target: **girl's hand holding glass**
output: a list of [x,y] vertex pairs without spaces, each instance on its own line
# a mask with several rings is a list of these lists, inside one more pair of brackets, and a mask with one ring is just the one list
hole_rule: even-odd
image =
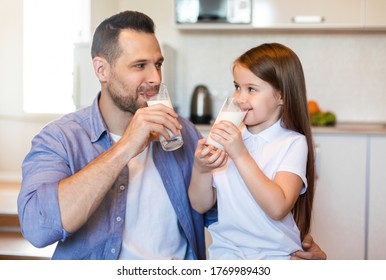
[[[236,127],[240,126],[247,112],[242,110],[236,102],[234,98],[233,97],[229,97],[227,98],[226,98],[218,115],[215,121],[214,126],[222,121],[227,121],[233,123]],[[213,127],[211,131],[212,132],[210,132],[206,142],[207,145],[211,145],[217,148],[224,150],[224,147],[214,139],[212,139],[213,131],[212,133]],[[223,136],[227,137],[226,135]]]
[[225,152],[219,149],[216,150],[213,146],[207,146],[205,143],[206,139],[202,139],[198,141],[197,147],[195,153],[195,165],[201,173],[205,173],[209,172],[213,169],[223,166],[227,162],[228,156]]
[[211,136],[215,142],[222,146],[222,148],[233,160],[237,157],[243,156],[244,155],[248,155],[248,152],[246,148],[242,138],[242,134],[240,130],[236,125],[231,122],[227,121],[220,121],[220,123],[214,124],[211,130]]

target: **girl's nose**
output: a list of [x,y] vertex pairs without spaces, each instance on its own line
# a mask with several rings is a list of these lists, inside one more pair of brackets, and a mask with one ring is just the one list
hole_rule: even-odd
[[244,91],[235,91],[234,96],[234,97],[236,101],[239,105],[247,102],[247,100],[248,94],[243,92]]

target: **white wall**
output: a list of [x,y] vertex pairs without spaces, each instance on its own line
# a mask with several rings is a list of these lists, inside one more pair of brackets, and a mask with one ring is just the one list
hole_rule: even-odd
[[19,113],[22,111],[22,100],[20,94],[22,90],[22,66],[22,14],[22,0],[0,0],[0,49],[0,60],[2,63],[3,67],[0,67],[0,77],[1,81],[0,86],[0,115]]
[[[21,178],[21,167],[22,161],[29,150],[32,137],[48,122],[60,116],[24,114],[22,107],[22,92],[23,88],[22,83],[23,76],[22,57],[23,53],[22,46],[22,27],[23,0],[0,0],[0,60],[3,64],[0,68],[0,152],[0,181],[19,181]],[[94,30],[97,24],[105,18],[118,11],[118,0],[92,0],[91,7],[92,12],[91,21],[91,29]],[[44,82],[44,73],[42,73],[42,82]]]
[[224,96],[232,93],[233,81],[231,73],[231,66],[234,59],[248,49],[266,42],[280,42],[292,48],[301,59],[305,73],[309,98],[317,100],[323,110],[336,112],[339,121],[382,122],[386,122],[386,112],[384,108],[386,101],[386,31],[270,31],[179,31],[174,27],[172,10],[174,0],[151,1],[129,0],[120,0],[120,9],[137,9],[146,13],[153,18],[157,26],[157,33],[159,40],[163,43],[170,44],[179,50],[178,55],[176,77],[180,106],[180,113],[185,116],[189,115],[190,98],[195,86],[200,83],[206,84],[215,96],[215,111],[219,108]]
[[0,49],[0,57],[3,67],[0,67],[0,134],[0,171],[6,178],[13,179],[18,176],[20,168],[20,153],[24,153],[27,149],[28,144],[25,143],[26,136],[14,120],[14,116],[22,113],[22,35],[22,0],[0,0]]
[[[200,83],[206,84],[215,96],[215,112],[218,108],[224,95],[231,94],[232,88],[231,63],[236,57],[248,49],[261,43],[275,41],[288,45],[299,55],[304,67],[310,99],[316,99],[324,110],[334,111],[340,121],[386,122],[386,111],[384,107],[386,103],[386,32],[332,31],[288,31],[276,32],[248,31],[180,31],[175,28],[173,21],[173,0],[92,0],[91,30],[93,30],[100,21],[118,11],[129,9],[141,11],[153,18],[157,26],[156,32],[161,44],[167,44],[178,50],[176,61],[176,78],[177,100],[181,115],[188,116],[191,95],[195,86]],[[4,66],[0,68],[0,179],[19,179],[21,163],[29,149],[32,136],[39,131],[41,127],[56,116],[37,116],[25,115],[22,111],[22,0],[0,0],[0,60]]]

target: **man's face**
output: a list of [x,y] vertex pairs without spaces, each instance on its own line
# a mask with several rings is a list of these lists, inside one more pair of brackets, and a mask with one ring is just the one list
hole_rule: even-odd
[[124,30],[120,32],[119,42],[121,50],[121,54],[114,64],[110,65],[108,78],[106,81],[106,90],[113,102],[120,110],[134,114],[138,108],[145,107],[149,96],[154,94],[154,88],[150,85],[158,85],[162,80],[161,68],[163,61],[163,57],[157,40],[154,34],[150,34],[128,30]]

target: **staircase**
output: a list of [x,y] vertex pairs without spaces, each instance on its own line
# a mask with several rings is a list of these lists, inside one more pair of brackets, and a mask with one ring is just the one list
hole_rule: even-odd
[[53,253],[55,246],[55,244],[42,249],[36,248],[29,243],[21,234],[19,220],[17,214],[17,198],[20,188],[20,183],[14,183],[0,182],[0,260],[15,260],[19,259],[23,260],[38,259],[50,259]]

